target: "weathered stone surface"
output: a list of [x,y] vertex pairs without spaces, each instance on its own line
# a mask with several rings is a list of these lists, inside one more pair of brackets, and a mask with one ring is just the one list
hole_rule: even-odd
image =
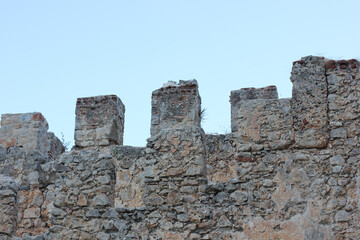
[[243,88],[239,90],[235,90],[231,91],[231,94],[230,99],[231,105],[235,107],[239,102],[243,100],[264,99],[278,99],[277,87],[272,85],[267,87],[261,88]]
[[65,151],[65,147],[60,139],[56,137],[54,133],[50,132],[49,131],[47,135],[48,139],[48,145],[47,149],[48,157],[49,159],[54,160],[61,154]]
[[11,178],[0,174],[0,236],[4,235],[9,236],[13,235],[16,230],[17,214],[16,207],[17,197],[18,187],[19,189],[18,183]]
[[0,140],[0,146],[7,147],[13,147],[15,146],[23,148],[25,150],[36,150],[43,156],[50,159],[54,159],[64,151],[64,147],[60,140],[52,133],[47,131],[49,127],[47,122],[44,116],[41,113],[35,112],[34,113],[14,114],[3,114],[1,117]]
[[[232,93],[232,125],[235,131],[222,135],[208,135],[201,129],[195,114],[200,108],[197,85],[194,81],[167,84],[153,95],[154,117],[165,122],[153,122],[152,135],[148,140],[146,147],[141,148],[126,146],[102,146],[104,137],[91,129],[82,129],[84,134],[100,143],[85,149],[77,148],[52,159],[37,150],[29,150],[18,146],[0,147],[0,239],[230,239],[360,239],[360,178],[358,169],[360,165],[360,107],[360,82],[359,63],[355,60],[328,61],[322,58],[310,56],[294,63],[292,80],[294,84],[293,99],[277,99],[276,88],[272,86],[260,89],[242,89]],[[108,108],[106,100],[103,107],[98,101],[95,105],[96,115],[86,115],[96,126],[103,121],[97,114]]]
[[105,146],[114,144],[118,144],[122,145],[123,141],[125,107],[119,98],[114,95],[108,95],[104,96],[100,96],[85,98],[77,98],[76,111],[75,134],[75,145],[80,148],[98,146]]
[[198,90],[198,85],[196,80],[184,81],[180,80],[179,83],[174,82],[170,82],[166,84],[161,88],[152,93],[152,107],[151,130],[152,137],[164,129],[187,126],[200,126],[201,116],[201,101]]
[[147,177],[146,171],[146,167],[145,160],[144,156],[145,156],[144,148],[140,148],[125,146],[117,146],[112,149],[112,154],[116,157],[116,161],[113,162],[116,168],[116,182],[115,189],[116,193],[115,198],[115,207],[139,207],[144,205],[143,201],[143,197],[144,177]]
[[110,205],[110,200],[106,194],[98,194],[100,195],[96,195],[93,200],[93,205],[96,206],[106,206]]
[[87,198],[85,194],[81,193],[78,198],[77,205],[81,207],[87,206],[88,204]]
[[236,103],[233,96],[231,96],[232,110],[232,132],[237,133],[240,142],[244,144],[254,143],[252,149],[256,147],[261,150],[262,148],[283,149],[287,147],[293,143],[294,139],[292,126],[293,124],[293,119],[290,112],[291,108],[290,99],[259,99],[243,100]]
[[328,92],[327,87],[327,79],[325,73],[324,75],[326,60],[322,57],[309,56],[301,59],[300,61],[294,62],[292,71],[291,80],[293,82],[292,99],[291,107],[294,124],[295,138],[295,146],[303,148],[308,148],[317,147],[322,148],[327,145],[329,136],[328,119],[327,111],[328,112],[327,96]]

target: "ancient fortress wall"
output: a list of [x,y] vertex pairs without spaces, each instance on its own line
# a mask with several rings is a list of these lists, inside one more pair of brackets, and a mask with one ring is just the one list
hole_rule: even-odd
[[152,94],[151,136],[147,141],[146,147],[122,146],[125,108],[120,99],[115,95],[79,98],[76,105],[75,148],[66,153],[61,143],[52,133],[47,133],[48,125],[41,113],[13,114],[2,115],[0,135],[0,239],[227,239],[360,239],[360,140],[360,75],[358,60],[336,61],[310,56],[293,63],[291,78],[293,85],[292,99],[279,99],[275,85],[259,89],[249,88],[231,91],[231,133],[223,135],[208,135],[201,128],[201,103],[197,81],[169,82]]

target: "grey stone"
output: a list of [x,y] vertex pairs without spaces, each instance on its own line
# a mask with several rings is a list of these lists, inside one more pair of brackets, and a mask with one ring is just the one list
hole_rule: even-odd
[[345,128],[336,128],[338,129],[334,129],[330,131],[330,136],[333,138],[345,138],[347,137],[347,133]]
[[334,156],[330,158],[330,164],[335,165],[344,165],[345,161],[342,157],[338,156]]
[[59,208],[54,207],[51,211],[52,215],[59,217],[61,217],[61,218],[65,216],[66,214],[66,212]]
[[183,214],[178,214],[177,216],[177,220],[183,222],[187,222],[188,220],[188,214],[186,213],[181,213]]
[[27,177],[28,177],[28,183],[31,185],[38,185],[39,183],[39,173],[36,171],[32,172],[30,172]]
[[85,171],[81,173],[80,178],[83,182],[84,181],[89,177],[90,177],[92,173],[91,172],[91,171],[87,169],[86,171],[85,169]]
[[231,198],[237,202],[239,203],[243,203],[247,201],[248,197],[248,194],[247,193],[243,191],[238,190],[230,194],[230,198]]
[[274,184],[273,183],[271,180],[267,179],[266,178],[263,182],[263,186],[268,187],[270,187]]
[[222,228],[231,227],[232,225],[232,224],[227,217],[223,216],[222,215],[218,221],[217,226],[217,227]]
[[203,174],[205,170],[204,166],[190,166],[186,171],[184,175],[187,176],[192,176],[201,175]]
[[111,218],[115,219],[119,218],[119,215],[115,209],[109,209],[108,211],[103,214],[103,217],[107,218]]
[[16,193],[12,190],[0,190],[0,196],[16,196]]
[[336,173],[342,172],[341,171],[342,167],[340,166],[334,166],[333,168],[333,172]]
[[110,240],[111,238],[109,234],[102,232],[101,232],[96,235],[97,239],[102,240]]
[[114,225],[117,229],[120,234],[126,234],[128,229],[129,229],[129,227],[126,221],[122,220],[116,220],[114,223]]
[[99,176],[95,179],[100,183],[100,184],[105,185],[110,183],[111,179],[111,178],[110,176],[106,174],[107,175]]
[[338,222],[346,222],[350,220],[350,218],[351,218],[349,213],[343,210],[341,210],[337,212],[335,216],[335,220]]
[[110,200],[106,194],[99,194],[95,196],[93,200],[93,204],[96,206],[106,206],[110,205]]
[[90,208],[86,215],[86,217],[99,217],[101,216],[99,212],[99,210],[92,208]]
[[156,176],[153,170],[153,167],[151,166],[147,166],[149,167],[145,167],[144,172],[144,177],[149,178],[154,178]]
[[215,201],[219,203],[221,203],[229,199],[227,198],[229,197],[227,193],[223,192],[219,192],[214,198]]
[[69,168],[61,164],[60,164],[56,166],[56,171],[59,172],[65,172],[69,170]]

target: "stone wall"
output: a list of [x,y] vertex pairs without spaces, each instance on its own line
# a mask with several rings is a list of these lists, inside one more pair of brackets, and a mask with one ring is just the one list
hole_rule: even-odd
[[[249,88],[230,92],[232,133],[222,135],[208,135],[200,127],[200,99],[196,81],[171,82],[153,92],[151,134],[145,147],[122,146],[124,107],[116,96],[104,96],[77,100],[76,148],[53,158],[38,149],[28,149],[23,146],[4,145],[0,150],[0,188],[0,202],[1,218],[0,239],[222,239],[360,239],[360,178],[359,174],[360,160],[359,126],[360,82],[359,62],[355,60],[333,61],[318,57],[308,56],[294,63],[291,79],[294,85],[292,99],[279,99],[275,86],[257,89]],[[11,143],[11,139],[0,135],[4,142]]]
[[16,232],[17,226],[17,207],[16,209],[17,202],[18,184],[11,178],[0,174],[0,208],[1,212],[0,223],[0,239],[10,239],[10,236]]

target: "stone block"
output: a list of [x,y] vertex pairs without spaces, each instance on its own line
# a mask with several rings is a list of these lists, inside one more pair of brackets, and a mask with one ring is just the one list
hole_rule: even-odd
[[115,207],[139,207],[144,205],[143,201],[144,189],[143,191],[144,183],[144,178],[151,177],[155,177],[153,170],[151,166],[145,167],[144,148],[125,146],[117,146],[112,149],[113,151],[113,155],[116,156],[116,161],[114,161],[116,169],[115,201]]
[[[231,91],[230,99],[231,107],[231,128],[232,132],[237,132],[241,130],[241,117],[247,114],[243,112],[243,107],[248,105],[252,105],[251,108],[254,108],[257,102],[252,102],[248,100],[272,99],[278,99],[278,95],[277,91],[276,86],[269,86],[262,88],[243,88],[239,90],[235,90]],[[254,110],[256,111],[256,107]]]
[[169,82],[159,89],[154,91],[152,94],[152,107],[151,130],[151,136],[155,135],[160,132],[160,130],[171,128],[180,128],[186,126],[200,126],[201,118],[201,100],[199,94],[197,81],[195,80],[184,81],[180,80],[179,83],[173,82]]
[[263,88],[247,88],[234,91],[231,92],[230,100],[231,104],[231,124],[232,132],[237,134],[241,143],[246,144],[251,143],[264,144],[273,149],[281,149],[290,145],[293,141],[293,136],[292,125],[293,121],[291,113],[290,99],[277,99],[278,95],[275,85]]
[[3,114],[2,116],[0,132],[0,146],[6,147],[10,147],[14,146],[21,147],[25,150],[36,150],[40,152],[43,156],[48,157],[49,151],[52,143],[56,142],[57,147],[53,147],[53,151],[52,158],[58,155],[62,152],[62,143],[53,134],[48,135],[48,124],[46,120],[42,114],[37,112],[32,113],[10,114]]
[[83,98],[77,98],[76,111],[75,134],[75,145],[82,148],[94,146],[105,146],[115,144],[122,145],[123,141],[125,107],[119,98],[114,95],[107,95],[103,96],[99,96]]
[[330,126],[330,143],[335,145],[347,139],[356,138],[359,134],[360,118],[359,120],[360,110],[359,106],[360,90],[360,75],[359,62],[354,59],[349,60],[343,60],[335,61],[331,60],[326,62],[326,74],[328,85],[328,89],[329,95],[328,97],[329,111],[328,110]]
[[291,75],[291,80],[293,84],[292,97],[292,101],[291,105],[292,109],[292,115],[294,120],[295,142],[295,146],[301,148],[321,148],[326,146],[329,138],[328,123],[328,102],[327,98],[328,90],[327,81],[325,73],[325,68],[326,60],[322,57],[309,56],[301,59],[300,61],[294,62]]

